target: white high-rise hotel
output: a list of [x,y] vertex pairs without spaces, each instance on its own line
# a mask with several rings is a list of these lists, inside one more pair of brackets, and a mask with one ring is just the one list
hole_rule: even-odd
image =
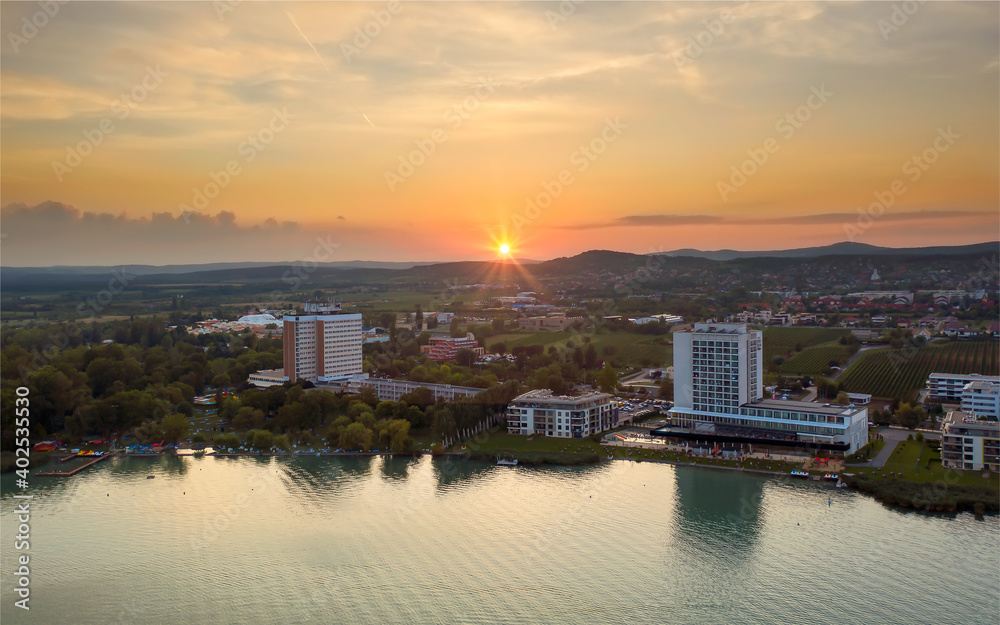
[[362,372],[362,316],[358,314],[340,314],[340,304],[309,302],[305,304],[305,315],[292,315],[283,317],[284,379],[294,381],[300,378],[313,382],[326,382],[345,378]]
[[822,444],[851,454],[867,444],[868,408],[805,402],[763,399],[762,331],[748,329],[745,324],[697,323],[692,331],[674,333],[674,385],[675,405],[670,414],[674,425],[707,431],[712,428],[727,428],[725,434],[757,439],[780,439],[805,445]]

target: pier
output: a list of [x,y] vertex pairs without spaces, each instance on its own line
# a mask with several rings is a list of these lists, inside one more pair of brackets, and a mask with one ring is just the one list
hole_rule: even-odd
[[[69,471],[62,471],[58,470],[41,472],[35,474],[36,476],[59,477],[70,477],[92,466],[117,454],[119,452],[111,452],[95,458],[89,462],[87,462]],[[66,458],[61,459],[60,462],[64,462],[70,459],[79,457],[77,454]]]

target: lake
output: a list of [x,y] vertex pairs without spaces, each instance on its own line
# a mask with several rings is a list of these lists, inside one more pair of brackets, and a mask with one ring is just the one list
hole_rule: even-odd
[[14,475],[2,476],[2,619],[4,623],[129,623],[146,624],[229,623],[501,623],[505,624],[664,623],[997,623],[1000,616],[1000,527],[996,516],[934,515],[889,509],[862,494],[790,479],[698,468],[618,461],[582,468],[514,468],[442,459],[328,458],[164,458],[111,458],[71,478],[32,477],[30,613],[14,607],[16,517]]

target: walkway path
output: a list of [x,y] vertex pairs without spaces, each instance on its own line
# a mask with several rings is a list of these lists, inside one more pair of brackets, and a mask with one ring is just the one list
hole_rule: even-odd
[[907,440],[908,436],[913,436],[914,432],[907,430],[903,430],[892,428],[880,428],[877,432],[883,436],[885,444],[876,457],[869,461],[868,465],[877,468],[882,468],[890,457],[898,442]]

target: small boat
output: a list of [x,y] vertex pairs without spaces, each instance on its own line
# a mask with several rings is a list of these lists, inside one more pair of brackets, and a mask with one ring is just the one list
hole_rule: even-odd
[[502,458],[498,457],[497,460],[497,465],[504,466],[515,466],[519,463],[517,459]]

